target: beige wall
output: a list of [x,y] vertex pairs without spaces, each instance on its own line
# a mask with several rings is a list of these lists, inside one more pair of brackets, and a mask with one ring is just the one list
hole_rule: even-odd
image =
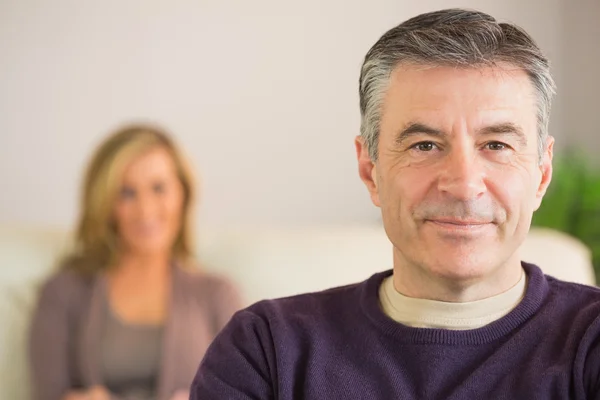
[[574,144],[581,146],[588,151],[592,160],[599,161],[600,145],[600,0],[576,0],[564,3],[565,32],[564,41],[564,84],[560,91],[560,95],[564,100],[564,115],[561,140],[562,147]]
[[[396,0],[311,0],[288,2],[277,0],[103,1],[99,2],[11,0],[0,2],[0,190],[0,222],[22,222],[69,226],[76,218],[80,173],[94,145],[115,125],[133,118],[153,119],[173,129],[203,177],[201,221],[214,225],[245,224],[290,225],[376,221],[378,216],[357,176],[352,140],[359,127],[357,84],[359,68],[366,51],[385,30],[418,13],[451,6],[475,7],[522,25],[534,35],[553,61],[560,86],[564,72],[577,67],[563,62],[563,39],[563,0],[400,1]],[[551,127],[556,133],[576,107],[590,124],[600,116],[563,101],[558,101]],[[575,11],[566,13],[572,35],[578,36],[580,16]],[[575,95],[592,85],[583,81],[569,88]],[[577,101],[590,110],[598,101],[592,97]],[[597,8],[597,0],[588,0],[587,9]],[[590,14],[588,24],[598,20]],[[584,69],[592,75],[591,64]]]

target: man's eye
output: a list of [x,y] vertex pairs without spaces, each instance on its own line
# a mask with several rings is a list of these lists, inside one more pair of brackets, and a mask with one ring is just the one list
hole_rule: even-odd
[[426,152],[430,151],[434,149],[435,145],[433,142],[419,142],[421,143],[417,143],[412,147],[420,151]]
[[491,143],[487,143],[486,146],[489,150],[497,151],[504,150],[507,148],[507,145],[503,143],[497,142],[489,142]]

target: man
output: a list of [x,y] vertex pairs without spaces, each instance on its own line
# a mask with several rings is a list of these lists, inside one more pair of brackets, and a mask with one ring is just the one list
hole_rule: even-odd
[[235,315],[207,352],[192,386],[191,399],[551,399],[600,399],[600,291],[545,276],[538,267],[521,262],[517,251],[528,232],[533,212],[539,207],[552,175],[553,140],[548,134],[548,119],[554,86],[546,58],[525,31],[480,12],[452,9],[417,16],[388,31],[367,53],[360,76],[361,135],[356,140],[359,171],[374,204],[381,208],[385,229],[394,249],[394,270],[374,275],[365,282],[322,292],[257,303]]

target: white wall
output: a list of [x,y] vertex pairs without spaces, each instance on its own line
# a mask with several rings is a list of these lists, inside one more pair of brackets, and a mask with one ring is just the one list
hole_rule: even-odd
[[[126,1],[2,0],[0,8],[0,223],[20,222],[69,226],[77,216],[79,183],[85,163],[97,142],[115,126],[132,119],[150,119],[171,128],[204,178],[200,220],[210,225],[251,224],[290,225],[378,221],[378,210],[372,206],[355,170],[353,142],[359,126],[357,84],[359,69],[364,54],[383,32],[409,17],[425,11],[453,6],[474,7],[519,24],[531,32],[553,61],[559,85],[562,77],[562,0],[450,1],[428,0],[306,0],[302,1],[260,0]],[[564,113],[559,101],[551,126],[557,131]]]

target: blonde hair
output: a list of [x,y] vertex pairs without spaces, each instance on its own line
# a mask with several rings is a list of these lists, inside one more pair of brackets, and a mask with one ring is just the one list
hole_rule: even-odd
[[85,273],[95,273],[114,265],[118,256],[118,239],[112,216],[113,208],[119,189],[121,178],[127,165],[135,158],[153,148],[160,147],[166,149],[170,154],[175,164],[178,177],[182,185],[184,196],[182,218],[180,229],[173,246],[172,258],[184,264],[193,256],[192,221],[192,209],[194,194],[194,181],[189,164],[168,133],[155,126],[140,124],[124,126],[104,140],[96,150],[87,168],[83,182],[80,215],[75,234],[75,251],[64,260],[63,267]]

